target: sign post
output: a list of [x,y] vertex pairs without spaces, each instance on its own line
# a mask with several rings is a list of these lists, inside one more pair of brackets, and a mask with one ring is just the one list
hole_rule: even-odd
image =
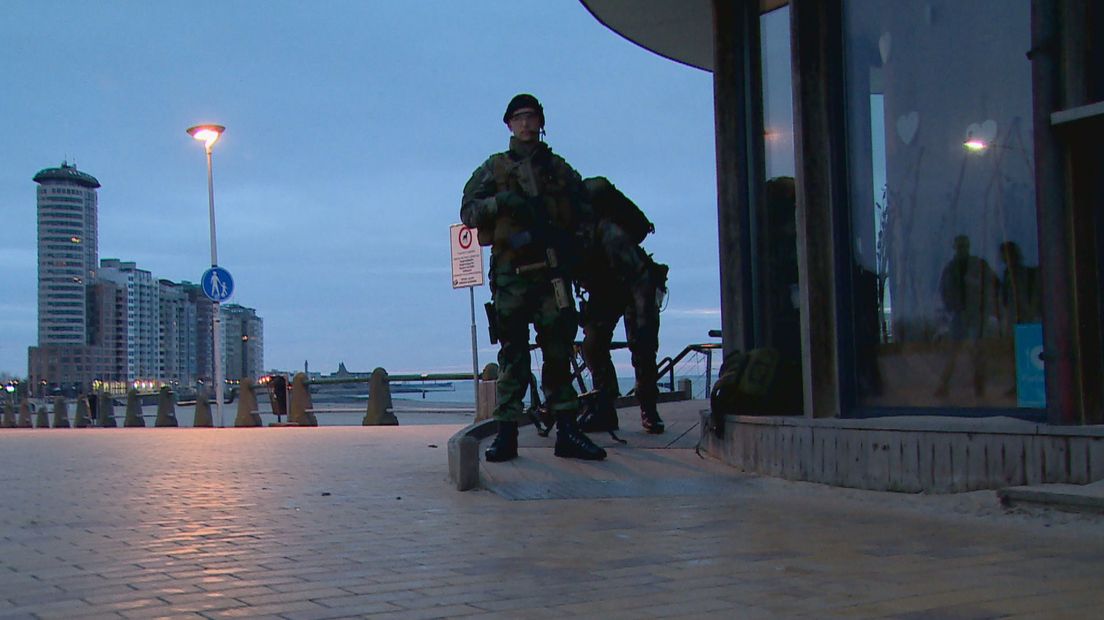
[[473,384],[475,396],[475,415],[479,415],[479,376],[474,295],[474,287],[483,285],[484,281],[482,249],[476,242],[477,231],[462,224],[452,224],[450,228],[450,239],[453,288],[469,288],[471,308],[471,328],[473,367]]
[[[228,299],[233,294],[234,288],[233,278],[226,269],[213,264],[211,268],[205,271],[200,280],[202,289],[206,297],[213,302],[212,347],[213,352],[214,392],[219,427],[223,427],[222,404],[223,373],[221,366],[221,329],[220,304]],[[214,248],[214,241],[212,236],[212,248]]]

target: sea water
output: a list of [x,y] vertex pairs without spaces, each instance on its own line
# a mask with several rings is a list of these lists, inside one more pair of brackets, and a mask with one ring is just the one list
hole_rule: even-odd
[[[397,402],[401,400],[413,403],[419,402],[430,403],[463,403],[474,405],[474,383],[470,381],[452,381],[452,390],[432,390],[420,395],[416,393],[401,393],[397,394],[393,391],[393,400]],[[707,398],[704,392],[705,388],[704,375],[697,376],[677,376],[675,382],[676,388],[680,380],[688,378],[691,382],[691,388],[694,398]],[[632,376],[625,377],[618,377],[619,390],[623,394],[629,393],[635,387],[635,380]],[[660,391],[670,391],[670,380],[660,380]],[[573,384],[577,391],[581,391],[578,382]],[[528,391],[525,398],[526,405],[530,402]],[[411,387],[416,387],[418,383],[407,383]],[[589,379],[584,385],[589,389]],[[717,378],[714,373],[713,382]]]
[[[392,391],[393,410],[400,425],[439,424],[470,424],[474,419],[475,404],[474,383],[470,381],[452,381],[449,389],[432,389],[421,393]],[[360,426],[367,409],[367,385],[362,393],[339,395],[328,394],[322,385],[321,389],[312,395],[312,403],[320,426]],[[259,387],[256,392],[259,413],[264,426],[277,422],[287,422],[287,416],[276,417],[272,412],[267,392]],[[194,425],[195,405],[176,405],[175,414],[180,427],[190,427]],[[238,400],[223,404],[222,426],[233,426],[238,411]],[[690,377],[693,398],[706,398],[704,376]],[[143,406],[143,414],[147,426],[153,426],[157,411],[156,405]],[[618,377],[619,387],[623,395],[633,389],[635,382],[634,377]],[[126,408],[116,406],[114,412],[117,425],[122,426]],[[659,382],[661,391],[669,389],[671,383],[667,380]],[[216,426],[220,426],[216,410],[212,405],[212,416]],[[405,383],[407,387],[416,387],[417,383]],[[74,414],[70,405],[70,421]],[[676,386],[683,377],[676,377]],[[529,404],[528,392],[525,401]]]

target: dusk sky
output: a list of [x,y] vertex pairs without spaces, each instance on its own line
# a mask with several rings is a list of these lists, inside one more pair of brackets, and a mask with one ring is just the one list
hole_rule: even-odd
[[[333,372],[341,361],[353,372],[382,366],[392,373],[472,370],[469,291],[451,288],[448,229],[458,220],[462,186],[488,154],[506,149],[509,134],[501,119],[508,100],[518,92],[533,92],[545,105],[548,143],[584,176],[605,175],[640,205],[657,227],[644,246],[671,269],[671,297],[662,317],[660,356],[675,354],[691,342],[715,342],[706,333],[720,326],[712,88],[712,75],[653,55],[604,27],[576,0],[536,1],[410,1],[51,2],[7,0],[0,5],[0,83],[0,116],[6,123],[0,163],[0,372],[26,376],[28,347],[36,344],[36,218],[34,173],[67,161],[99,179],[99,257],[133,261],[159,278],[196,281],[210,263],[206,171],[202,147],[184,129],[203,122],[223,123],[228,130],[213,152],[219,263],[233,274],[237,288],[230,302],[252,307],[264,320],[265,368]],[[480,307],[491,295],[485,285],[475,289],[480,366],[495,360]]]

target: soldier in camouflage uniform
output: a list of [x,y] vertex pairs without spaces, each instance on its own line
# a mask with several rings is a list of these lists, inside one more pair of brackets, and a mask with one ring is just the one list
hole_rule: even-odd
[[[659,325],[659,303],[666,290],[667,266],[655,263],[639,244],[647,233],[655,229],[640,211],[604,177],[595,177],[584,180],[598,219],[584,263],[578,271],[578,282],[589,293],[581,316],[584,335],[581,352],[593,378],[593,389],[582,425],[584,431],[610,431],[619,428],[614,402],[619,395],[618,383],[610,352],[614,329],[622,315],[636,380],[635,392],[640,408],[641,425],[647,433],[660,434],[666,430],[657,410],[657,358]],[[620,213],[630,219],[618,223]]]
[[545,121],[542,107],[533,95],[521,94],[510,100],[503,119],[512,133],[508,151],[492,155],[474,172],[464,188],[460,218],[465,225],[477,228],[480,245],[491,245],[491,290],[500,349],[497,359],[500,367],[494,416],[500,425],[498,434],[485,456],[492,463],[516,458],[518,423],[524,416],[523,398],[530,379],[529,325],[533,323],[543,355],[542,387],[549,410],[555,415],[557,425],[556,456],[600,461],[607,455],[577,427],[578,398],[570,379],[570,361],[577,323],[568,274],[573,254],[577,254],[576,233],[580,223],[587,221],[586,191],[579,175],[541,140]]

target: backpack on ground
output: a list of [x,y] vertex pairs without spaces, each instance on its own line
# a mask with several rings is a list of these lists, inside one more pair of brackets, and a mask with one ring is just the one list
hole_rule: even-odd
[[722,363],[719,376],[710,393],[710,428],[718,438],[724,437],[725,415],[800,415],[802,411],[802,380],[800,364],[792,360],[783,360],[778,350],[773,348],[761,348],[745,352],[734,352],[727,355]]

